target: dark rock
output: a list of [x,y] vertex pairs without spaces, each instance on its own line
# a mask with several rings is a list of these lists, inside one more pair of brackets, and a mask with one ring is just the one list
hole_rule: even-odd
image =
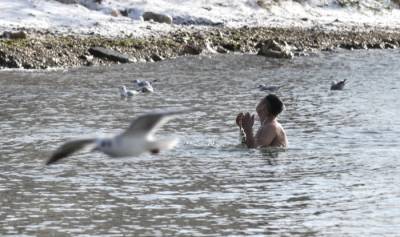
[[164,60],[164,58],[157,54],[153,53],[150,57],[151,57],[151,59],[155,62]]
[[345,49],[349,50],[353,50],[354,49],[354,45],[352,44],[347,43],[343,43],[339,45],[339,47]]
[[128,9],[122,9],[124,10],[120,10],[121,15],[127,17],[128,17],[128,12],[129,14]]
[[185,46],[183,50],[183,54],[198,55],[202,53],[203,50],[204,49],[199,46],[191,44],[189,44]]
[[215,22],[206,18],[201,17],[185,16],[176,16],[178,17],[174,17],[173,20],[174,24],[183,25],[195,25],[214,26],[221,26],[225,25],[221,22]]
[[34,69],[35,68],[34,65],[33,65],[30,63],[22,63],[22,67],[25,69]]
[[221,46],[227,50],[232,51],[236,51],[240,50],[241,46],[240,48],[240,44],[236,43],[228,42],[230,43],[223,42],[225,43],[221,43]]
[[102,47],[93,47],[88,50],[93,56],[103,59],[107,59],[116,62],[126,63],[131,62],[131,61],[127,55],[125,55],[113,50],[104,48]]
[[217,52],[223,54],[225,54],[229,52],[228,50],[221,46],[218,46],[216,49]]
[[367,48],[376,49],[384,49],[385,47],[385,43],[381,42],[379,43],[371,43],[367,45],[369,47]]
[[25,31],[21,31],[13,32],[5,31],[2,36],[3,38],[12,39],[26,39],[27,37],[27,33]]
[[171,16],[157,13],[151,12],[144,12],[142,16],[144,21],[148,21],[153,20],[154,22],[163,23],[172,24],[173,21]]
[[284,42],[279,43],[274,40],[270,39],[266,41],[265,41],[258,52],[258,55],[262,55],[267,57],[280,58],[293,58],[294,56],[286,42],[282,41]]
[[3,52],[0,51],[0,67],[11,68],[21,68],[22,66],[21,62],[16,58],[11,55],[7,55]]
[[366,43],[364,42],[354,41],[350,43],[343,43],[338,46],[341,48],[350,50],[359,49],[368,49],[368,47]]
[[329,47],[322,48],[321,51],[331,52],[335,51],[335,48],[333,46],[329,46]]
[[398,47],[394,44],[390,43],[385,43],[385,46],[383,46],[387,49],[395,49]]

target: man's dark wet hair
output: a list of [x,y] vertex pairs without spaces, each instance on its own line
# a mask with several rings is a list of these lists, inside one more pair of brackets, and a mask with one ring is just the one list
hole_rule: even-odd
[[277,96],[273,94],[269,94],[263,99],[266,105],[269,112],[276,117],[276,116],[282,112],[284,108],[284,104],[283,103]]

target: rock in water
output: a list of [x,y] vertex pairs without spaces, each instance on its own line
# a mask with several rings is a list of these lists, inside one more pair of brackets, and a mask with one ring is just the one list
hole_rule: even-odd
[[163,23],[172,24],[172,20],[173,21],[171,16],[157,13],[151,12],[144,12],[142,16],[144,21],[148,21],[153,20],[154,22]]
[[284,42],[281,44],[274,40],[269,39],[262,45],[258,53],[258,55],[262,55],[267,57],[280,58],[293,58],[294,56],[293,52],[291,52],[290,47],[286,44],[288,43]]
[[104,48],[102,47],[93,47],[89,49],[89,52],[94,56],[100,58],[104,58],[112,61],[124,63],[128,63],[131,62],[131,61],[127,55],[125,55],[113,50]]

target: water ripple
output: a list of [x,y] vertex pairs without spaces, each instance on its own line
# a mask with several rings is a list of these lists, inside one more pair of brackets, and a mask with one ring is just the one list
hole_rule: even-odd
[[[0,166],[0,232],[6,236],[214,236],[263,236],[267,235],[284,236],[382,235],[395,237],[400,230],[396,222],[400,216],[397,206],[400,190],[396,182],[399,178],[398,152],[400,124],[398,90],[400,86],[397,53],[392,51],[363,51],[350,53],[346,52],[330,53],[284,61],[255,56],[229,55],[214,57],[189,57],[152,64],[134,64],[44,72],[0,72],[0,115],[2,132]],[[116,133],[125,128],[135,116],[157,109],[177,109],[194,108],[194,112],[169,122],[160,132],[161,136],[173,131],[181,140],[176,149],[155,156],[147,155],[125,159],[110,159],[101,154],[80,152],[55,166],[45,167],[44,161],[54,149],[66,140],[82,136]],[[257,101],[266,94],[254,89],[260,83],[284,85],[277,93],[285,101],[286,109],[280,117],[289,137],[290,148],[286,151],[269,149],[249,150],[238,145],[238,132],[234,124],[235,115],[241,111],[254,111]],[[120,100],[117,87],[122,84],[129,85],[133,79],[159,79],[154,83],[156,93],[134,97],[129,100]],[[330,81],[348,77],[349,83],[344,91],[329,92]]]

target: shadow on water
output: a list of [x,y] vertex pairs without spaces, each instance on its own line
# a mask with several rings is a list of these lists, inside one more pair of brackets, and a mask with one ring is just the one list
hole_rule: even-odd
[[[156,236],[275,235],[282,236],[367,235],[396,236],[400,230],[396,222],[400,217],[397,207],[400,189],[395,181],[400,178],[398,155],[400,124],[399,101],[400,76],[398,51],[369,50],[323,54],[286,61],[269,59],[252,55],[228,55],[213,57],[189,57],[155,63],[84,68],[61,71],[39,72],[0,71],[0,129],[2,133],[0,165],[0,234],[8,236],[66,235],[81,236]],[[118,133],[127,127],[132,119],[141,114],[154,110],[194,108],[195,112],[170,121],[158,132],[161,137],[173,132],[181,140],[176,149],[152,156],[148,155],[128,159],[112,160],[99,153],[77,153],[55,166],[46,167],[42,164],[52,150],[67,140],[84,136]],[[277,93],[287,105],[280,119],[289,137],[289,150],[263,149],[247,149],[238,147],[238,131],[234,124],[235,115],[241,111],[254,111],[257,101],[267,94],[254,88],[259,84],[284,85]],[[120,100],[117,86],[124,85],[131,89],[133,79],[159,79],[154,83],[155,93],[135,96],[126,100]],[[350,84],[342,91],[329,91],[331,80],[347,78]]]

